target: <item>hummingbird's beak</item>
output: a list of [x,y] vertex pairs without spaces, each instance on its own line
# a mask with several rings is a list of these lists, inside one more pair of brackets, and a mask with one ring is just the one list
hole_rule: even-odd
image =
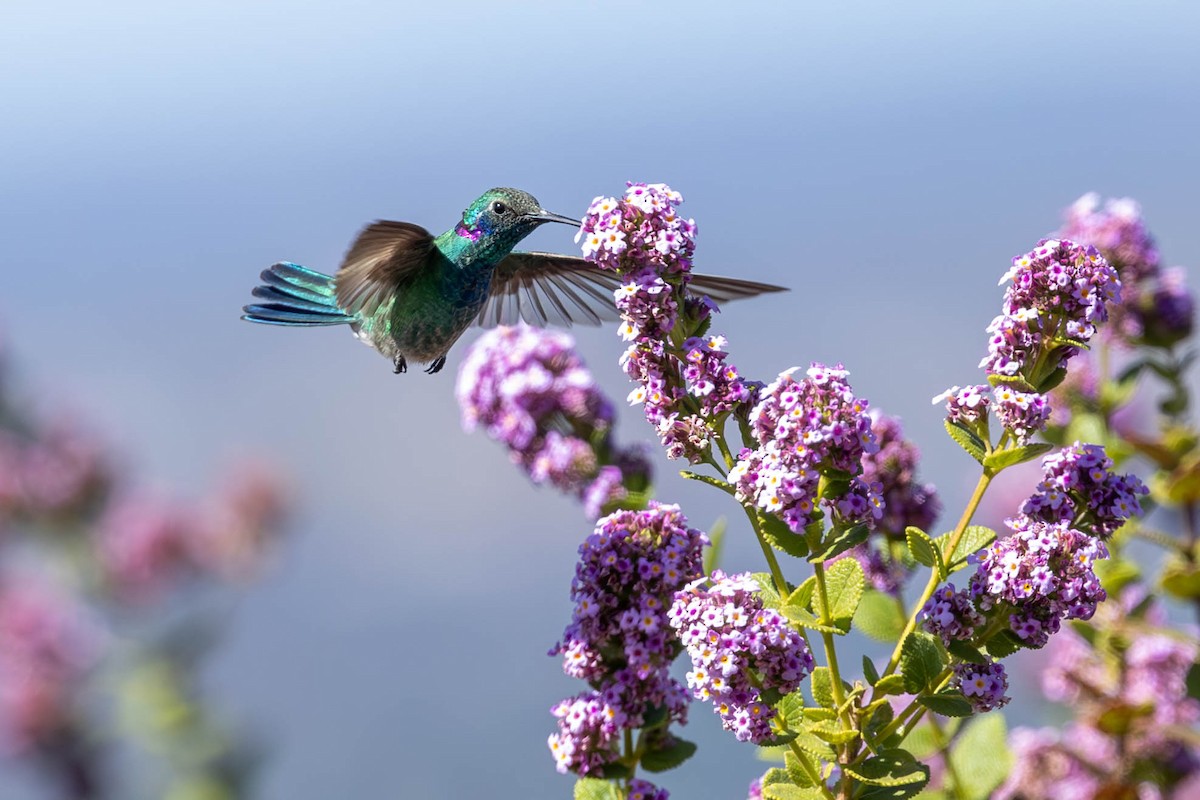
[[527,219],[535,220],[541,223],[548,222],[555,222],[569,225],[577,228],[581,226],[581,220],[554,213],[540,209],[537,212],[525,215]]

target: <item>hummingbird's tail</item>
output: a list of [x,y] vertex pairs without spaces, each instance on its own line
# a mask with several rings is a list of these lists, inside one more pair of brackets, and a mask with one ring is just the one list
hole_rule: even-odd
[[245,306],[242,319],[253,322],[289,326],[322,326],[353,323],[356,318],[341,311],[338,306],[332,277],[289,262],[278,262],[260,274],[264,284],[254,288],[252,294],[269,302]]

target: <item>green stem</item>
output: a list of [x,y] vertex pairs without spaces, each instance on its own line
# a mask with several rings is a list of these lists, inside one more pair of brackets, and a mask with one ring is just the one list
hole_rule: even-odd
[[789,745],[792,752],[809,778],[821,792],[823,796],[829,800],[836,800],[836,799],[823,780],[817,767],[811,760],[810,756],[806,753],[793,741]]
[[[827,631],[821,633],[824,644],[827,661],[831,675],[832,690],[835,707],[839,709],[839,716],[844,728],[849,729],[853,727],[852,722],[840,710],[844,702],[844,695],[833,635]],[[824,563],[818,562],[813,565],[815,573],[822,625],[826,626],[832,624],[832,616],[828,596]]]
[[781,568],[773,550],[763,534],[755,510],[745,505],[741,505],[748,518],[768,564],[776,590],[782,600],[786,600],[789,594],[788,584],[783,575]]
[[[989,470],[985,469],[979,480],[971,497],[947,544],[943,557],[945,564],[952,563],[954,553],[982,498],[994,476]],[[906,639],[915,629],[920,611],[936,590],[940,580],[937,570],[933,569],[924,591],[914,606],[895,648],[883,676],[894,673],[899,663],[903,645]]]

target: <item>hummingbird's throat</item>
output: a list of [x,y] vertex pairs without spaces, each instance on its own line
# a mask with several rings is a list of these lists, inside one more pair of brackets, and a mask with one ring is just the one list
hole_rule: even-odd
[[461,237],[468,239],[473,242],[478,241],[482,235],[482,231],[478,230],[473,230],[466,227],[464,223],[460,222],[455,229],[455,234]]

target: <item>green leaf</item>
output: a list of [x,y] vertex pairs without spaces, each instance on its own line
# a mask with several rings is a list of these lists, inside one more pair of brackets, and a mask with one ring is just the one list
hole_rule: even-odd
[[835,708],[833,694],[831,673],[828,667],[818,667],[811,674],[811,691],[816,704],[826,708]]
[[903,632],[906,622],[904,615],[893,596],[868,588],[864,592],[853,621],[854,627],[873,639],[884,642],[895,642]]
[[784,697],[776,706],[776,711],[789,728],[798,727],[802,724],[805,701],[801,690],[797,689]]
[[814,550],[813,554],[808,557],[809,562],[815,563],[826,561],[866,541],[870,531],[866,525],[856,525],[842,530],[832,529],[832,535],[830,539]]
[[826,576],[826,585],[829,608],[833,625],[843,634],[850,630],[852,620],[862,598],[865,586],[865,577],[861,566],[856,558],[846,557],[829,566]]
[[888,787],[913,786],[922,787],[929,781],[929,768],[916,761],[907,751],[895,749],[881,751],[875,756],[853,767],[843,765],[843,771],[863,783],[873,786]]
[[647,750],[640,759],[641,766],[648,772],[662,772],[679,766],[694,755],[697,749],[696,744],[681,738],[674,738],[672,744],[667,748]]
[[983,461],[983,466],[994,474],[999,472],[1009,467],[1035,459],[1054,448],[1054,444],[1038,442],[1014,448],[991,452]]
[[574,800],[625,800],[625,793],[612,781],[585,777],[577,780],[574,787]]
[[775,784],[768,786],[763,786],[762,793],[764,800],[820,800],[824,797],[818,788],[810,787],[800,787],[790,784]]
[[736,494],[736,486],[718,478],[686,470],[681,470],[680,475],[685,478],[707,484],[717,488],[732,496]]
[[1178,599],[1185,600],[1193,600],[1200,597],[1200,569],[1180,558],[1171,558],[1164,567],[1160,580],[1161,585],[1165,592]]
[[890,695],[896,695],[905,693],[905,680],[902,674],[895,673],[880,678],[874,687],[875,695],[881,696]]
[[833,747],[807,731],[798,731],[793,744],[804,752],[824,761],[832,761],[837,757]]
[[953,422],[947,418],[943,421],[945,428],[950,437],[972,457],[978,462],[982,464],[986,455],[987,445],[979,436],[961,423]]
[[752,577],[759,585],[759,595],[765,607],[770,608],[777,609],[781,607],[782,603],[779,595],[775,588],[772,576],[767,573],[753,573]]
[[873,662],[865,653],[862,658],[863,673],[865,679],[869,685],[874,686],[879,679],[879,674]]
[[988,655],[997,660],[1006,658],[1024,647],[1022,640],[1011,631],[1006,629],[1001,631],[989,638],[985,645]]
[[837,627],[821,623],[816,616],[807,609],[796,606],[783,606],[780,610],[791,622],[804,628],[823,633],[842,634],[846,632]]
[[[965,528],[955,550],[953,557],[949,560],[947,572],[951,574],[961,569],[967,565],[967,558],[993,542],[997,535],[995,531],[985,526],[972,525]],[[949,532],[940,536],[935,540],[935,544],[944,555],[953,532]]]
[[968,800],[984,800],[1005,779],[1012,767],[1012,756],[1006,745],[1006,724],[1002,714],[987,713],[975,718],[956,740],[949,757],[961,782],[960,795]]
[[789,751],[785,753],[785,769],[792,783],[801,787],[811,787],[816,785],[810,777],[801,764],[799,759],[794,752]]
[[973,712],[973,707],[961,692],[943,692],[928,696],[919,697],[917,702],[938,714],[949,717],[963,717],[970,716]]
[[803,558],[809,555],[809,547],[806,539],[803,534],[792,531],[784,521],[777,517],[757,511],[754,512],[758,515],[759,527],[766,541],[775,549],[797,558]]
[[813,724],[808,728],[812,734],[833,745],[844,744],[857,738],[859,734],[857,730],[843,728],[836,722],[832,720]]
[[767,770],[763,775],[760,782],[761,787],[776,784],[788,784],[793,783],[790,774],[785,768],[773,767]]
[[906,543],[913,559],[924,566],[936,569],[939,579],[943,579],[947,575],[941,551],[924,531],[914,526],[908,526],[905,532]]
[[905,639],[901,652],[900,671],[904,678],[904,687],[910,693],[916,694],[930,687],[945,666],[940,648],[931,635],[922,632],[914,631]]
[[988,375],[988,382],[993,387],[997,387],[1001,385],[1012,386],[1024,392],[1032,392],[1036,391],[1035,387],[1029,384],[1023,375],[1005,375],[993,373]]
[[873,749],[878,749],[878,738],[884,730],[894,719],[894,712],[890,703],[884,701],[875,706],[863,727],[863,736]]
[[808,610],[811,610],[811,601],[816,589],[817,584],[815,576],[811,576],[798,587],[790,594],[786,601],[785,605],[794,606]]
[[986,664],[988,660],[986,656],[977,648],[965,641],[957,640],[952,640],[947,649],[949,653],[963,662],[977,664]]
[[776,731],[774,734],[758,743],[761,748],[776,747],[790,744],[798,735],[796,731],[788,731],[782,732]]

